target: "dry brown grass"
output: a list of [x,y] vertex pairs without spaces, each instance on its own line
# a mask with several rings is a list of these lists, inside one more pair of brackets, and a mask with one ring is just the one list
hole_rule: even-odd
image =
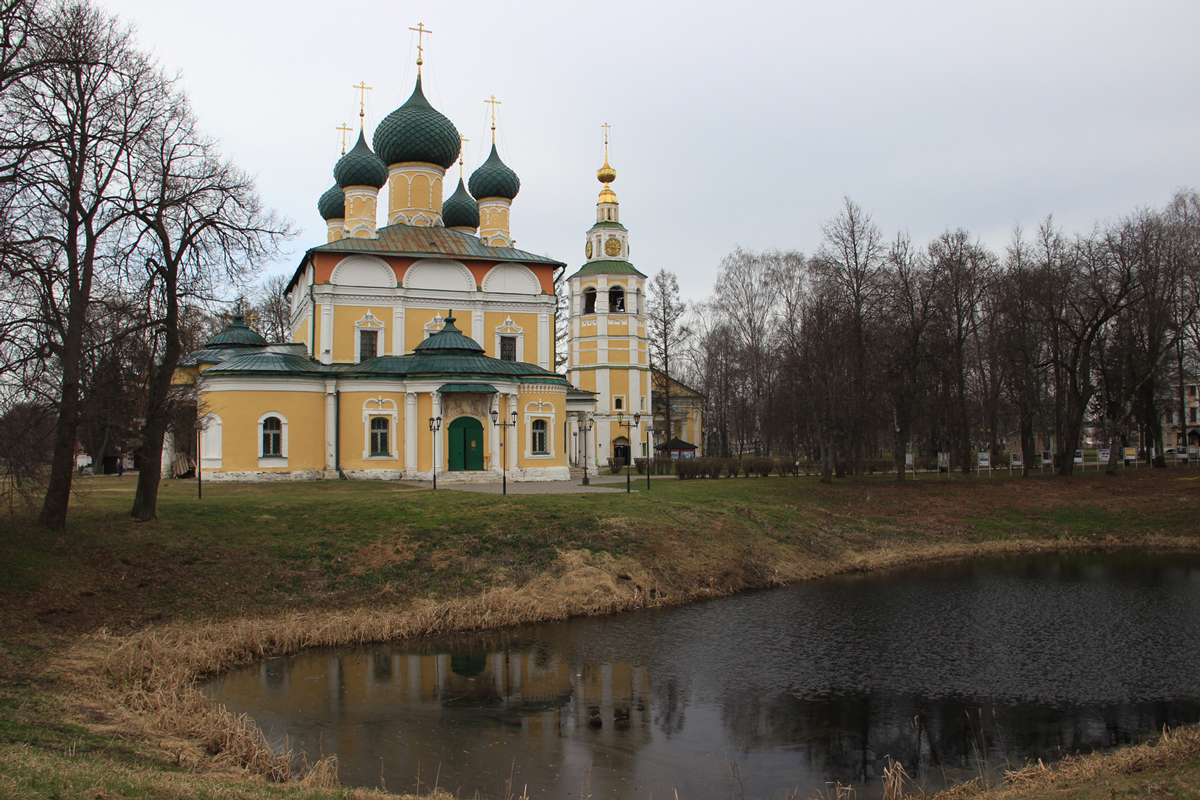
[[[297,765],[293,754],[274,751],[253,721],[210,702],[196,687],[196,680],[269,656],[278,656],[308,648],[384,642],[445,633],[476,631],[679,603],[757,586],[775,585],[842,572],[875,570],[914,562],[1051,550],[1097,549],[1096,541],[1039,541],[893,545],[865,552],[846,551],[824,560],[805,560],[787,552],[751,554],[753,565],[723,565],[728,579],[713,576],[714,564],[698,563],[663,580],[662,573],[632,561],[581,551],[562,553],[553,569],[521,585],[496,589],[477,596],[445,601],[420,600],[392,607],[322,612],[298,612],[204,623],[178,622],[127,635],[113,635],[104,630],[81,639],[53,669],[72,690],[77,708],[91,707],[114,728],[198,772],[238,770],[249,775],[316,789],[337,787],[337,761],[327,757],[312,765]],[[1200,733],[1172,734],[1153,755],[1176,753],[1187,741],[1195,749]],[[1153,536],[1138,548],[1195,550],[1193,541]],[[1027,769],[1013,775],[1014,788],[1050,778]],[[889,785],[895,798],[903,796],[904,776],[897,772]],[[1123,751],[1112,758],[1137,759],[1149,752],[1145,747]],[[1084,768],[1085,760],[1068,761],[1051,775]]]

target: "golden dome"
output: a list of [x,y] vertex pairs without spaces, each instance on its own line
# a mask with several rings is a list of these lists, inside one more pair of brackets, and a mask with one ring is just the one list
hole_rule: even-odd
[[611,203],[615,204],[618,202],[615,193],[606,185],[601,191],[599,195],[598,203]]
[[616,177],[616,172],[608,163],[607,155],[606,153],[604,165],[601,169],[597,170],[597,177],[600,182],[607,184],[613,182]]

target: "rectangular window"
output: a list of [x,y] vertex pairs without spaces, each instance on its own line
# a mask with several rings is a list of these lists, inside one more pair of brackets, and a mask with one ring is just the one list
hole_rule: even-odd
[[517,361],[517,342],[515,336],[500,336],[500,359],[507,361]]
[[624,404],[624,397],[614,397],[614,409],[618,411],[623,410]]
[[282,423],[278,417],[268,417],[262,423],[262,457],[280,457],[282,453]]
[[371,456],[390,456],[389,437],[389,420],[385,417],[373,417],[370,423],[371,445]]
[[360,344],[359,360],[364,361],[377,356],[377,344],[378,332],[374,330],[359,330]]
[[1188,410],[1189,423],[1197,423],[1197,407],[1191,407]]
[[1196,397],[1197,393],[1197,385],[1190,385],[1187,387],[1188,391],[1188,397]]
[[547,424],[546,420],[534,420],[532,424],[532,453],[536,455],[545,455],[549,454],[547,439]]

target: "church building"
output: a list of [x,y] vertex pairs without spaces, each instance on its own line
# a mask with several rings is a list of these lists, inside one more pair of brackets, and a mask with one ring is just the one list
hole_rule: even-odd
[[[494,140],[489,158],[444,198],[446,172],[460,157],[461,137],[452,122],[432,107],[423,93],[418,59],[417,84],[408,100],[380,122],[368,144],[365,128],[333,168],[336,183],[319,198],[318,209],[327,224],[327,242],[306,251],[285,290],[290,306],[291,342],[269,344],[240,318],[181,362],[177,381],[198,387],[200,466],[205,481],[246,481],[351,478],[492,482],[503,476],[513,480],[563,480],[586,465],[593,474],[610,460],[644,456],[652,446],[651,388],[645,317],[646,277],[630,264],[628,233],[621,223],[606,143],[595,225],[585,234],[586,263],[567,279],[570,331],[566,376],[555,372],[556,283],[566,264],[514,248],[510,214],[521,184],[515,172],[500,159]],[[385,225],[377,227],[380,203],[386,203]]]

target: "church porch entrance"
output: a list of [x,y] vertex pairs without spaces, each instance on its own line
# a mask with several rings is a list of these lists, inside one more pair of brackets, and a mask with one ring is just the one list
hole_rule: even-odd
[[448,465],[449,471],[480,471],[484,469],[483,425],[480,421],[472,417],[459,417],[449,424],[447,431]]

